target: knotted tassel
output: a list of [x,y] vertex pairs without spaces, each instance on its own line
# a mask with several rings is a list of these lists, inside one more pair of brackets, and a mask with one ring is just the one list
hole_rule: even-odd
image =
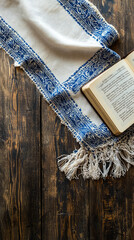
[[79,175],[82,175],[84,179],[88,179],[90,178],[96,180],[100,178],[106,178],[108,175],[114,177],[114,178],[118,178],[125,175],[125,174],[128,170],[130,166],[130,165],[134,165],[134,137],[132,137],[128,142],[128,144],[119,142],[108,145],[102,146],[97,149],[93,150],[89,150],[85,147],[81,145],[81,147],[80,148],[69,155],[65,155],[58,158],[58,166],[61,172],[64,172],[66,176],[69,180],[75,179],[79,177]]

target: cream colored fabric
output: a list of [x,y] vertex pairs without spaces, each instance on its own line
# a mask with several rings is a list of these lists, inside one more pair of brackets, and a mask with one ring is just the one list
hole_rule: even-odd
[[[47,65],[56,77],[61,83],[68,79],[74,72],[97,52],[102,46],[99,42],[85,32],[74,20],[56,0],[37,0],[12,0],[14,1],[6,0],[0,0],[0,14],[4,19],[8,23],[17,31],[42,59]],[[101,120],[87,101],[80,92],[74,97],[78,105],[87,116],[98,125],[101,123]]]
[[[134,165],[133,132],[133,128],[119,139],[115,139],[96,113],[86,99],[81,93],[79,87],[79,80],[83,85],[83,81],[80,81],[86,70],[84,67],[83,73],[78,71],[78,90],[74,91],[65,85],[65,81],[71,76],[71,80],[73,80],[72,74],[90,59],[91,67],[90,64],[87,68],[87,76],[92,77],[92,73],[101,66],[100,71],[104,70],[103,66],[107,67],[119,60],[119,56],[114,52],[105,47],[100,41],[99,37],[103,37],[104,43],[111,44],[118,36],[116,31],[112,26],[108,25],[94,6],[90,3],[90,10],[89,17],[91,17],[91,26],[93,21],[93,26],[100,32],[93,37],[93,33],[89,34],[75,21],[57,0],[0,0],[0,15],[2,16],[0,28],[0,33],[1,45],[12,57],[11,50],[14,54],[15,66],[19,65],[16,59],[20,59],[20,46],[18,46],[20,38],[17,36],[16,32],[24,39],[41,58],[44,62],[42,64],[37,56],[21,39],[20,44],[25,50],[22,58],[23,62],[21,66],[30,77],[49,102],[64,124],[66,124],[81,145],[80,149],[75,151],[68,156],[64,156],[58,160],[59,169],[64,172],[69,180],[73,178],[77,177],[77,170],[80,169],[84,179],[88,178],[97,179],[101,177],[105,178],[109,174],[114,177],[119,177],[125,174],[129,168],[130,164]],[[5,30],[5,40],[7,37],[7,42],[3,40],[2,26]],[[71,3],[78,2],[81,8],[80,0],[71,0]],[[93,62],[91,58],[96,54],[98,58]],[[102,48],[107,51],[102,51],[102,55],[97,54]],[[3,20],[4,19],[13,29],[9,28]],[[51,71],[48,71],[46,64]],[[38,70],[34,67],[38,65]],[[32,68],[31,74],[28,73]],[[51,74],[50,79],[48,72]],[[56,81],[52,74],[56,77]],[[31,60],[31,53],[33,57]],[[8,31],[10,32],[8,37]],[[75,4],[73,6],[77,7]],[[13,38],[11,33],[13,33]],[[108,52],[109,54],[107,59]]]
[[87,34],[83,30],[56,0],[51,0],[47,1],[41,0],[36,1],[34,0],[26,0],[10,1],[6,0],[2,1],[0,0],[0,14],[5,20],[8,23],[13,27],[38,54],[51,70],[55,75],[60,82],[64,81],[85,62],[93,56],[95,52],[101,48],[101,45],[97,41]]

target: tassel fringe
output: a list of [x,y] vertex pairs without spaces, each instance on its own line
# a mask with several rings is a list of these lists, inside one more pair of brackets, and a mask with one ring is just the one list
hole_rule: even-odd
[[64,172],[67,178],[67,179],[71,180],[75,178],[75,179],[79,177],[79,175],[82,175],[84,179],[88,179],[90,178],[94,180],[96,180],[100,178],[106,178],[108,175],[116,178],[123,177],[130,167],[130,165],[134,165],[134,137],[133,137],[128,141],[127,145],[126,143],[120,143],[120,142],[105,146],[102,146],[97,149],[93,150],[88,150],[83,146],[81,146],[79,150],[75,150],[74,152],[69,155],[65,155],[58,158],[58,166],[61,172]]

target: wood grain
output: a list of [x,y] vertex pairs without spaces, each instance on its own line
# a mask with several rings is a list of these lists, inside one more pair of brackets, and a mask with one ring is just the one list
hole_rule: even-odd
[[1,210],[0,213],[0,232],[1,240],[6,240],[13,239],[17,240],[22,239],[41,239],[41,232],[40,228],[41,224],[41,210],[40,201],[41,197],[40,180],[40,110],[40,96],[35,87],[31,83],[26,75],[19,69],[15,69],[13,65],[13,61],[0,49],[0,103],[0,148],[0,184],[1,182],[0,193],[1,198],[0,205]]
[[[60,155],[67,153],[71,153],[74,149],[80,147],[65,126],[62,125],[59,119],[23,71],[18,68],[14,68],[12,59],[10,59],[4,51],[0,49],[0,240],[84,240],[134,240],[134,188],[133,184],[134,176],[134,168],[130,169],[126,176],[119,179],[110,179],[95,181],[88,180],[84,181],[80,175],[79,180],[68,181],[63,174],[57,170],[56,158]],[[108,22],[115,25],[120,34],[120,39],[111,47],[123,57],[126,54],[133,49],[134,41],[134,20],[134,1],[132,0],[91,0],[99,9]]]

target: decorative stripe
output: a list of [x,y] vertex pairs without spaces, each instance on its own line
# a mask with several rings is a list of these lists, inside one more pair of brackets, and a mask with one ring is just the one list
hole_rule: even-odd
[[94,56],[83,65],[72,75],[63,83],[66,88],[74,93],[77,93],[80,89],[80,87],[98,75],[105,70],[110,67],[114,64],[120,60],[120,56],[111,50],[103,47],[103,48],[98,51]]
[[106,126],[102,122],[101,126],[97,127],[88,117],[83,115],[81,110],[75,102],[71,97],[65,86],[61,84],[55,77],[47,66],[26,42],[1,18],[0,21],[0,44],[16,62],[18,62],[32,80],[43,95],[63,122],[65,123],[73,134],[77,141],[84,142],[85,146],[96,147],[99,145],[106,143],[108,139],[112,137],[111,133]]
[[118,38],[118,33],[115,28],[111,25],[107,23],[98,10],[91,2],[87,2],[86,0],[57,0],[64,8],[77,22],[85,31],[86,33],[90,35],[98,41],[103,44],[107,46],[111,46]]

